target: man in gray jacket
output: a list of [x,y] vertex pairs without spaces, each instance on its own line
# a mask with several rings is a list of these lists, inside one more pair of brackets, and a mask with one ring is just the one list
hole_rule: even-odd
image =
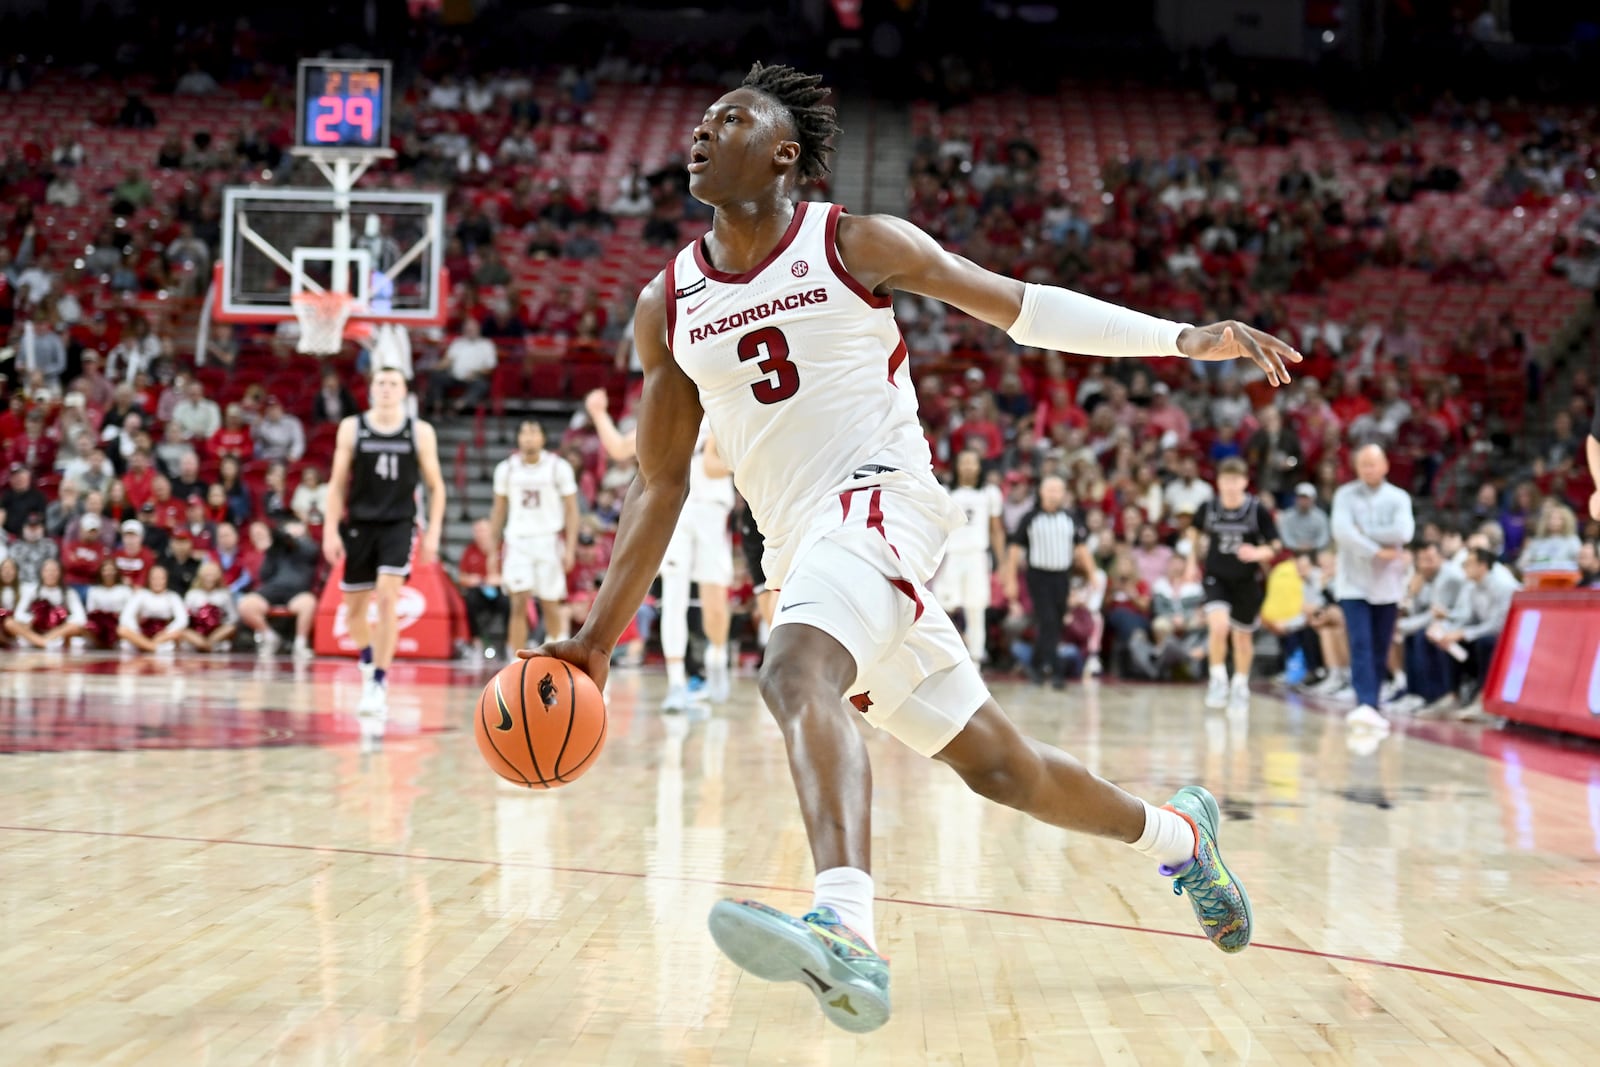
[[1429,629],[1429,639],[1442,650],[1465,650],[1466,658],[1460,661],[1459,681],[1471,690],[1470,699],[1464,700],[1458,719],[1480,721],[1486,718],[1481,705],[1481,691],[1499,639],[1508,618],[1512,598],[1521,587],[1505,568],[1499,567],[1492,550],[1475,548],[1470,551],[1463,570],[1466,579],[1447,621]]
[[1280,512],[1277,517],[1279,533],[1285,549],[1294,552],[1319,552],[1331,542],[1329,518],[1317,504],[1317,490],[1310,482],[1302,482],[1295,487],[1293,507]]
[[1392,710],[1398,713],[1412,713],[1448,695],[1452,690],[1452,663],[1446,652],[1429,639],[1426,630],[1448,618],[1466,581],[1460,565],[1445,558],[1437,542],[1423,542],[1414,549],[1414,568],[1397,626],[1397,639],[1403,644],[1404,676],[1407,695],[1396,702]]
[[1406,580],[1407,566],[1403,550],[1416,534],[1410,494],[1386,481],[1388,461],[1381,447],[1367,444],[1355,454],[1357,480],[1340,487],[1333,497],[1331,529],[1338,551],[1335,590],[1344,616],[1350,648],[1351,680],[1358,704],[1346,721],[1378,731],[1387,731],[1388,722],[1378,711],[1384,669]]

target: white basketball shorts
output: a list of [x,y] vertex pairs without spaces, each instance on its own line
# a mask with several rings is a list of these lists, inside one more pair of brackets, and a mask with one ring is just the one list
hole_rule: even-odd
[[858,673],[846,696],[871,725],[886,731],[924,756],[934,756],[953,740],[990,695],[959,631],[925,586],[937,567],[949,532],[965,519],[931,478],[888,470],[846,484],[804,535],[779,594],[773,625],[807,624],[830,634],[853,655]]
[[565,601],[567,597],[567,582],[561,559],[562,545],[554,535],[530,538],[508,539],[505,543],[502,565],[502,577],[506,590],[511,593],[532,593],[536,598],[546,601]]
[[661,566],[662,574],[684,569],[693,583],[732,586],[734,573],[731,534],[729,528],[730,509],[689,500],[684,506]]

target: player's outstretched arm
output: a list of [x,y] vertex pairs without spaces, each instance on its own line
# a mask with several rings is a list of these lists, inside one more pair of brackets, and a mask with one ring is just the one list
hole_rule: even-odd
[[323,534],[323,553],[331,567],[342,560],[344,552],[339,530],[344,514],[346,496],[355,443],[356,417],[350,416],[341,420],[336,437],[336,443],[327,486],[328,490],[325,504]]
[[447,507],[446,487],[438,456],[436,432],[429,422],[418,420],[416,424],[416,443],[420,476],[428,495],[428,522],[422,538],[421,563],[437,562]]
[[1272,385],[1288,383],[1287,363],[1300,361],[1300,354],[1285,342],[1245,324],[1230,320],[1200,327],[1167,321],[1059,287],[1029,284],[994,273],[942,247],[914,224],[891,216],[841,217],[837,237],[841,256],[849,272],[873,291],[899,289],[940,300],[1007,332],[1019,344],[1063,352],[1108,357],[1180,356],[1204,361],[1251,360],[1263,370]]
[[584,402],[586,411],[595,427],[601,446],[609,458],[619,462],[635,458],[637,441],[635,432],[621,433],[610,416],[608,408],[609,399],[605,389],[594,389],[587,395]]
[[687,495],[689,474],[703,412],[696,387],[677,365],[667,345],[664,280],[659,274],[642,292],[635,320],[635,342],[644,374],[643,392],[636,410],[638,473],[629,489],[621,511],[611,562],[584,624],[572,639],[519,655],[552,655],[582,668],[598,686],[605,686],[611,652],[641,603],[658,571]]

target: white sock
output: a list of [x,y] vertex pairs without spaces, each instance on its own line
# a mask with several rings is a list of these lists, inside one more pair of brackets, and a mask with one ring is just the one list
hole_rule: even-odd
[[687,686],[687,681],[684,662],[680,660],[670,660],[666,661],[669,688],[679,688]]
[[1226,683],[1228,680],[1228,673],[1225,665],[1212,665],[1210,668],[1210,678],[1215,682]]
[[1232,676],[1232,686],[1236,689],[1248,689],[1249,685],[1249,675],[1236,674]]
[[708,671],[714,673],[720,671],[725,673],[728,665],[728,649],[726,644],[710,644],[707,649],[706,664]]
[[840,921],[853,930],[875,948],[873,905],[874,890],[872,877],[866,872],[852,867],[839,867],[817,872],[812,910],[827,906],[839,916]]
[[1168,867],[1182,866],[1194,857],[1197,844],[1195,831],[1189,822],[1177,813],[1142,802],[1145,808],[1146,820],[1143,834],[1131,845],[1136,851]]

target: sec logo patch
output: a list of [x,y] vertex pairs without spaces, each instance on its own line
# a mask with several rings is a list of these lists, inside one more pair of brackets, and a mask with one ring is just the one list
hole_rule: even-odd
[[792,274],[797,278],[804,277],[809,273],[809,264],[804,260],[797,260],[792,264],[791,269]]

